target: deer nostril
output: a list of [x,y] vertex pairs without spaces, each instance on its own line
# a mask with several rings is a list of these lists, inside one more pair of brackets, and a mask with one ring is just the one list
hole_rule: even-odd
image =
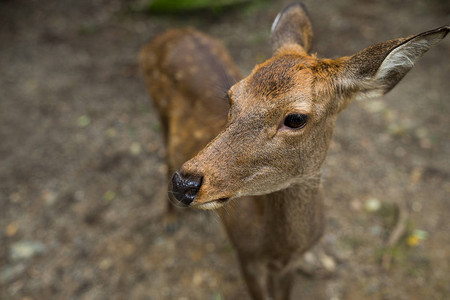
[[195,197],[198,192],[198,189],[195,189],[191,188],[193,189],[188,189],[185,193],[186,196],[189,197]]
[[177,172],[172,176],[172,188],[173,196],[180,202],[186,205],[191,204],[194,200],[200,189],[202,184],[203,178],[202,176],[191,174],[181,174]]

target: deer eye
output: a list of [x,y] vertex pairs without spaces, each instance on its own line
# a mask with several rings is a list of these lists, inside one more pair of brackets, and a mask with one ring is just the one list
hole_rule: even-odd
[[307,115],[303,114],[291,114],[287,116],[286,117],[284,121],[284,125],[290,128],[297,129],[304,127],[307,121],[308,117]]

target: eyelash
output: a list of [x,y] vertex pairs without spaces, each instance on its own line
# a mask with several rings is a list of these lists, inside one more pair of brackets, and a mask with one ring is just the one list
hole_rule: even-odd
[[227,92],[225,96],[226,100],[227,99],[230,106],[231,108],[232,102],[232,101],[230,96]]

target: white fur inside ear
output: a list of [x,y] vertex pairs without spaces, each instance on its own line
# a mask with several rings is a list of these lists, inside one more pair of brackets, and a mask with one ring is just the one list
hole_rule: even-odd
[[354,100],[360,101],[361,100],[371,99],[378,98],[382,97],[384,93],[384,90],[379,87],[381,86],[374,81],[368,81],[366,82],[361,82],[360,84],[360,88],[359,92],[355,94],[355,96]]
[[278,24],[279,21],[281,16],[281,13],[279,13],[276,17],[273,23],[272,24],[271,29],[271,33],[273,33]]
[[400,73],[405,73],[412,68],[415,62],[429,49],[433,46],[433,42],[425,38],[418,40],[413,40],[405,44],[400,46],[389,53],[389,55],[385,58],[377,72],[374,79],[376,80],[385,78],[392,71]]
[[377,89],[379,90],[372,90],[361,92],[360,91],[357,95],[356,93],[354,100],[359,101],[370,99],[374,99],[382,97],[384,93],[382,92],[384,91]]

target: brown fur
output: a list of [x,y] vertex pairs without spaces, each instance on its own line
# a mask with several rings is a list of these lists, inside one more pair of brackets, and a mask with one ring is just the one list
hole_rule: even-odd
[[[394,86],[411,67],[402,66],[380,71],[381,66],[392,67],[397,56],[388,55],[410,40],[412,50],[417,40],[423,49],[414,58],[407,47],[408,54],[416,60],[424,53],[423,39],[434,41],[443,38],[450,28],[446,27],[408,39],[400,39],[373,46],[352,56],[333,60],[307,55],[312,37],[311,26],[302,5],[292,5],[283,11],[274,27],[272,40],[276,55],[255,68],[249,76],[239,81],[240,74],[220,42],[191,29],[167,31],[141,50],[141,63],[151,95],[160,114],[164,129],[167,146],[167,162],[170,169],[186,176],[192,175],[203,176],[202,185],[190,206],[200,208],[216,208],[229,237],[237,251],[242,272],[253,299],[288,299],[293,279],[293,272],[301,255],[320,238],[324,227],[320,183],[320,168],[325,159],[338,113],[360,94],[369,95],[374,91],[385,92]],[[291,113],[305,114],[310,117],[302,129],[287,128],[283,123],[284,117]],[[224,93],[227,93],[231,105],[230,110]],[[385,60],[393,56],[393,63]],[[377,74],[388,74],[378,79]]]

